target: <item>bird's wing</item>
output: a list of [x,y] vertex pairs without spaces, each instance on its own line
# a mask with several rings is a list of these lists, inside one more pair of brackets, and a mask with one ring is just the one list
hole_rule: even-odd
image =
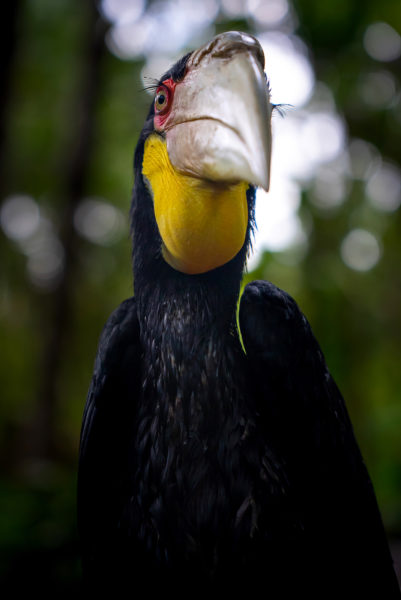
[[117,504],[124,496],[124,488],[128,471],[127,464],[137,397],[140,358],[139,327],[134,297],[122,303],[111,315],[105,326],[100,339],[95,363],[94,372],[85,407],[81,431],[78,482],[78,525],[83,546],[84,565],[92,560],[98,560],[93,556],[101,551],[100,547],[113,537],[115,531],[118,527],[118,521],[122,507]]
[[383,598],[400,598],[399,591],[385,534],[372,485],[358,447],[343,399],[327,368],[324,357],[307,321],[292,298],[269,282],[257,281],[247,285],[241,299],[239,319],[241,332],[251,371],[255,393],[260,396],[259,411],[268,436],[283,459],[302,524],[305,538],[309,540],[317,582],[319,569],[323,580],[340,589],[347,579],[351,582],[346,585],[356,593],[361,593],[365,590],[380,593]]

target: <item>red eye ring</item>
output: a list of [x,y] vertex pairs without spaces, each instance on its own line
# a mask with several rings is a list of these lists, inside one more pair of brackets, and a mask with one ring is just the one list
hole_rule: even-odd
[[171,77],[162,82],[157,88],[154,103],[154,126],[157,131],[163,131],[165,123],[170,117],[170,113],[172,109],[174,95],[177,84]]
[[154,104],[155,106],[155,113],[160,115],[165,113],[168,109],[170,105],[171,93],[167,86],[162,85],[157,88]]

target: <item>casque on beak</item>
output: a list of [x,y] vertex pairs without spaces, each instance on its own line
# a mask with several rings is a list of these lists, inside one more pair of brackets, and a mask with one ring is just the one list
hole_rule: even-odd
[[218,183],[231,183],[246,182],[268,189],[271,151],[271,107],[268,88],[264,71],[264,55],[259,42],[250,35],[237,32],[227,32],[219,35],[191,55],[184,79],[175,86],[172,110],[159,126],[155,118],[156,129],[165,133],[168,153],[171,163],[178,172],[194,177]]

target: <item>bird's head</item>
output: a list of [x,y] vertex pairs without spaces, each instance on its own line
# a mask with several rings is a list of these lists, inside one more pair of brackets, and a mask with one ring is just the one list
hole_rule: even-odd
[[[178,271],[191,275],[211,271],[227,263],[237,255],[249,237],[249,191],[258,185],[268,190],[271,147],[271,107],[269,89],[264,71],[264,56],[260,43],[250,35],[237,32],[227,32],[217,36],[200,48],[184,57],[160,79],[156,87],[154,99],[138,145],[135,158],[136,178],[136,194],[145,193],[138,186],[146,188],[145,194],[153,206],[153,217],[158,234],[160,258]],[[134,193],[134,212],[141,210]]]

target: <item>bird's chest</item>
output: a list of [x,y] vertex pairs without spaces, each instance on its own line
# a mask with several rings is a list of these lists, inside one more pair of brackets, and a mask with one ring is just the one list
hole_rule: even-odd
[[206,344],[195,352],[186,355],[161,348],[153,354],[152,361],[145,355],[141,398],[136,427],[135,448],[134,502],[139,534],[148,545],[180,548],[185,555],[198,552],[200,546],[213,548],[217,539],[226,541],[245,532],[248,537],[256,526],[258,511],[255,489],[258,484],[263,457],[263,450],[255,422],[251,399],[247,396],[245,364],[241,355],[214,348],[211,344]]

